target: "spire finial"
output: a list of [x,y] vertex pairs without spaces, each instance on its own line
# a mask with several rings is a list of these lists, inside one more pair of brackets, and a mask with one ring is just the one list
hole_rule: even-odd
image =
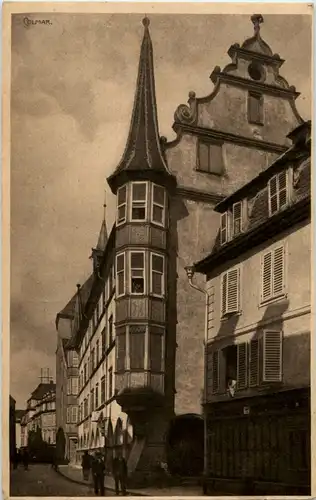
[[150,24],[150,22],[149,18],[145,15],[145,16],[142,21],[143,26],[146,28],[148,28]]
[[106,206],[107,208],[106,201],[106,190],[104,190],[104,196],[103,211],[103,220],[105,223],[106,219]]
[[254,29],[255,35],[259,35],[260,29],[260,23],[261,25],[264,21],[263,16],[260,14],[255,14],[251,16],[251,20],[254,26]]

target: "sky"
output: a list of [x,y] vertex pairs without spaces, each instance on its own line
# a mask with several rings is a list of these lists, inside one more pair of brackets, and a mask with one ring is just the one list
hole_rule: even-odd
[[[17,407],[23,408],[31,392],[39,382],[41,368],[49,368],[55,378],[55,353],[57,340],[55,317],[76,291],[76,284],[84,282],[91,270],[90,252],[97,239],[103,215],[103,204],[106,189],[108,230],[113,223],[115,202],[107,187],[106,178],[117,166],[124,149],[132,108],[143,28],[140,14],[29,14],[30,19],[49,19],[52,24],[24,26],[25,14],[12,17],[11,130],[11,257],[10,392],[17,402]],[[252,36],[253,28],[248,15],[170,15],[152,14],[150,31],[153,43],[157,100],[160,134],[171,140],[175,137],[172,127],[174,112],[178,105],[187,102],[189,91],[194,90],[198,98],[210,94],[213,85],[208,77],[215,66],[223,67],[231,61],[227,53],[230,46]],[[311,17],[299,15],[266,15],[260,33],[272,50],[286,60],[279,73],[302,94],[297,101],[297,108],[304,119],[311,119]]]

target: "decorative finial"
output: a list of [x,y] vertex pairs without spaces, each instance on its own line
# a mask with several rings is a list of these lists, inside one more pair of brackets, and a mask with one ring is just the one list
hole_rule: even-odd
[[261,25],[264,21],[263,16],[260,14],[255,14],[251,16],[251,20],[254,26],[254,29],[255,35],[258,35],[260,31],[260,23]]
[[148,28],[149,24],[150,26],[150,21],[148,17],[147,16],[143,18],[142,23],[145,28]]
[[78,290],[79,291],[81,287],[80,283],[79,285],[78,283],[76,286]]

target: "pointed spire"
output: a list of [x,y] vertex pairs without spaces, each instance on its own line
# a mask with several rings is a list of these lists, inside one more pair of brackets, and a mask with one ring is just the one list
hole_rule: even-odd
[[98,239],[96,247],[96,250],[104,252],[103,251],[105,250],[108,239],[108,235],[106,221],[106,190],[104,193],[103,215],[103,219]]
[[135,96],[129,132],[125,149],[123,156],[118,166],[112,175],[108,178],[108,182],[113,192],[116,193],[117,187],[132,174],[134,179],[136,174],[150,177],[150,172],[155,174],[171,176],[162,153],[158,125],[154,72],[153,53],[152,43],[149,31],[150,20],[146,17],[142,21],[144,28],[144,33],[141,47]]

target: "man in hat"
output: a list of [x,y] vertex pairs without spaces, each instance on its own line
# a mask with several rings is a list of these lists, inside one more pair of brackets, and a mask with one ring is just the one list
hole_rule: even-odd
[[105,494],[104,480],[105,478],[105,466],[102,454],[100,451],[97,451],[94,456],[92,462],[92,471],[94,487],[94,491],[96,495],[100,494],[102,496],[106,495]]

